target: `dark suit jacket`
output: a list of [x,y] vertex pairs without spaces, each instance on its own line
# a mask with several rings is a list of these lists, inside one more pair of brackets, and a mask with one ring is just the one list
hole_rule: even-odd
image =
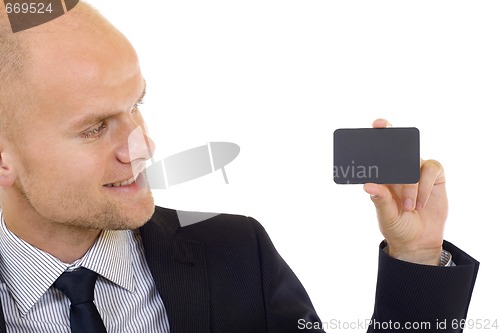
[[[157,207],[154,216],[141,230],[146,257],[158,290],[165,305],[172,333],[252,333],[269,332],[278,333],[303,332],[298,325],[300,319],[308,323],[321,323],[307,294],[298,279],[276,251],[263,227],[254,219],[242,216],[222,214],[192,225],[181,227],[175,210]],[[434,267],[411,264],[392,259],[381,250],[375,306],[373,319],[381,322],[398,321],[448,320],[449,330],[439,330],[439,332],[451,332],[451,320],[465,318],[479,264],[466,254],[447,242],[444,246],[451,252],[457,267]],[[0,333],[5,333],[5,319],[0,315]],[[305,331],[323,332],[319,328]]]

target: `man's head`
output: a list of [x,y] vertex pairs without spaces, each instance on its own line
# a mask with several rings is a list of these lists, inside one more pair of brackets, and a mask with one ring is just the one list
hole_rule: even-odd
[[152,149],[149,139],[136,128],[143,128],[143,120],[137,107],[145,92],[145,82],[140,70],[136,54],[125,37],[88,5],[80,2],[74,9],[59,18],[37,27],[14,34],[9,29],[4,9],[0,17],[0,200],[3,212],[15,216],[77,226],[104,229],[135,228],[147,221],[155,208],[149,188],[136,184],[145,181],[143,173],[133,185],[125,186],[128,181],[136,177],[139,169],[143,169]]

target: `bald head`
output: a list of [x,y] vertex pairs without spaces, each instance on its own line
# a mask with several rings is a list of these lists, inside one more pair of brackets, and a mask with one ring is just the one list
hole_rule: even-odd
[[53,48],[59,44],[62,47],[56,47],[55,51],[63,51],[64,43],[68,33],[77,31],[80,36],[84,33],[98,35],[112,32],[119,34],[110,23],[88,4],[80,1],[74,9],[62,16],[42,25],[16,33],[12,32],[4,6],[0,6],[0,139],[17,140],[22,132],[29,112],[37,103],[36,98],[39,98],[37,87],[33,84],[33,73],[37,70],[37,66],[43,66],[43,61],[39,61],[44,49],[48,47]]
[[15,122],[15,114],[19,112],[26,105],[20,105],[19,101],[22,101],[19,88],[26,77],[27,67],[29,66],[30,56],[29,52],[27,51],[25,34],[13,34],[9,24],[8,18],[3,6],[0,6],[0,136],[11,135],[10,132]]

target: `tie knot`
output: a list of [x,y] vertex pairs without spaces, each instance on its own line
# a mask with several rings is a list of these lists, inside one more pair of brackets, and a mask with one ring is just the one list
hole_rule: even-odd
[[93,302],[94,298],[94,290],[95,284],[98,274],[95,272],[82,267],[70,272],[65,272],[54,282],[54,286],[66,295],[69,299],[72,305],[75,305],[88,302]]

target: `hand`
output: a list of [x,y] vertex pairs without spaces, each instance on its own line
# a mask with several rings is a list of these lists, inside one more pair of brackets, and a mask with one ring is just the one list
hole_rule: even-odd
[[[448,211],[448,205],[446,192],[444,171],[440,163],[434,160],[421,160],[421,174],[419,184],[395,184],[387,185],[368,183],[364,185],[364,190],[369,193],[376,209],[380,229],[387,242],[390,256],[402,260],[420,264],[439,265],[442,248],[444,226]],[[384,119],[376,119],[373,124],[374,128],[388,127],[392,126]]]

